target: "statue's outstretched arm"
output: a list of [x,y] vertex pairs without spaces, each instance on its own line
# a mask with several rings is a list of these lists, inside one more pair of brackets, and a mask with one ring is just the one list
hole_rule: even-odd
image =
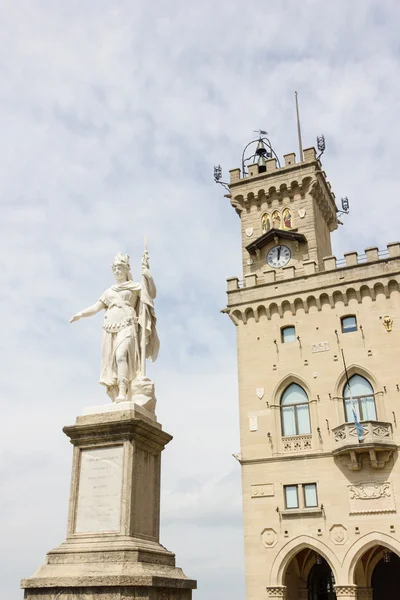
[[103,302],[99,300],[93,305],[87,308],[73,316],[70,320],[70,324],[78,320],[83,317],[89,317],[94,315],[106,308]]

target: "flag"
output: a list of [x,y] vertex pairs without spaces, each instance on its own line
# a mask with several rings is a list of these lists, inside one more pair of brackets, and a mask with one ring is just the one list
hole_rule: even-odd
[[343,362],[347,383],[348,391],[351,403],[352,409],[352,413],[355,426],[359,443],[364,442],[364,429],[359,420],[357,415],[356,406],[356,402],[353,398],[351,391],[351,388],[345,361],[344,354],[343,350],[341,350]]

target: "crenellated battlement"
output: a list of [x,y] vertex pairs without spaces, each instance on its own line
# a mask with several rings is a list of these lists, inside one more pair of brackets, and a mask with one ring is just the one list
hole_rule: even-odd
[[225,310],[236,324],[247,323],[248,318],[252,317],[257,321],[263,314],[269,319],[276,315],[282,318],[287,311],[294,316],[300,309],[307,313],[314,308],[319,311],[326,305],[334,308],[339,301],[346,307],[352,299],[360,303],[367,297],[374,301],[379,293],[383,294],[388,298],[394,290],[399,291],[400,273],[400,242],[393,242],[388,244],[386,249],[380,250],[376,247],[368,247],[362,255],[354,251],[345,253],[344,258],[339,260],[334,256],[323,257],[323,268],[319,270],[315,261],[307,260],[297,268],[290,266],[277,270],[266,270],[261,277],[256,273],[247,274],[244,280],[234,277],[227,279],[228,306]]
[[260,172],[259,165],[256,163],[248,166],[248,176],[243,175],[240,168],[236,168],[229,171],[230,175],[230,187],[247,182],[251,179],[258,178],[264,178],[279,173],[280,175],[285,171],[294,171],[304,167],[305,164],[310,163],[310,164],[317,163],[322,170],[321,162],[317,158],[316,151],[314,147],[304,149],[304,161],[300,162],[296,162],[296,153],[291,153],[284,155],[284,166],[280,167],[278,166],[276,157],[266,160],[266,171]]

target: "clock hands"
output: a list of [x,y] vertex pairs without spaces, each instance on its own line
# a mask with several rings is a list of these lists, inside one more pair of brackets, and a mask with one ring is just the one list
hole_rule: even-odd
[[291,257],[291,253],[289,248],[284,245],[277,245],[270,249],[267,255],[267,262],[271,267],[276,268],[284,267],[289,261]]

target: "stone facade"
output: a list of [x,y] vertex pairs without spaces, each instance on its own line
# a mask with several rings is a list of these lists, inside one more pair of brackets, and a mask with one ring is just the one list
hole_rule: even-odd
[[[314,149],[304,150],[304,162],[296,163],[294,154],[285,155],[285,167],[277,168],[275,159],[268,160],[266,172],[259,173],[255,164],[251,166],[247,177],[241,178],[239,169],[231,171],[230,200],[241,220],[243,267],[243,281],[236,277],[228,278],[228,303],[225,311],[237,327],[241,447],[239,456],[242,472],[247,600],[307,598],[310,573],[319,556],[327,562],[333,575],[332,592],[338,598],[371,598],[371,572],[386,550],[400,555],[398,516],[400,485],[400,470],[396,463],[400,436],[400,374],[397,369],[397,350],[400,346],[400,242],[390,243],[384,251],[369,247],[362,256],[350,251],[342,261],[332,256],[330,235],[337,227],[335,198]],[[362,442],[358,437],[354,421],[346,419],[343,396],[347,380],[342,357],[342,350],[347,364],[348,378],[358,374],[372,389],[370,396],[354,402],[368,402],[372,412],[361,418]],[[307,394],[303,412],[308,411],[310,427],[284,432],[282,400],[283,394],[293,382]],[[265,261],[269,251],[278,244],[290,249],[290,261],[282,267],[274,268]],[[287,207],[292,220],[268,231],[263,225],[277,210],[282,217]],[[286,486],[297,486],[298,507],[288,507]],[[316,494],[317,501],[307,506],[308,484]],[[356,326],[346,331],[344,317],[351,317]],[[285,341],[285,327],[293,327],[291,341]]]

